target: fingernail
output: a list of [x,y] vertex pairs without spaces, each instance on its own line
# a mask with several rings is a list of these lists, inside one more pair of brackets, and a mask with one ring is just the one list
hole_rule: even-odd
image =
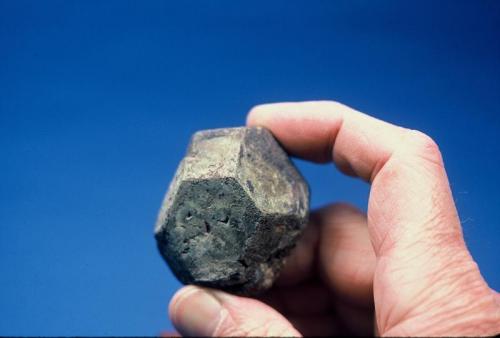
[[197,288],[197,291],[187,290],[176,303],[174,310],[174,324],[179,332],[184,336],[211,336],[216,328],[220,320],[222,307],[215,297],[205,290]]

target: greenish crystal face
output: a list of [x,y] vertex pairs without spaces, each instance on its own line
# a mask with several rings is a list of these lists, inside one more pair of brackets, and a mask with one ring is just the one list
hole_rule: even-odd
[[160,252],[180,282],[208,286],[242,294],[256,294],[270,287],[277,276],[285,258],[295,243],[307,222],[309,198],[307,185],[279,145],[267,130],[260,128],[232,128],[198,132],[194,135],[186,156],[181,163],[167,193],[158,218],[155,234]]
[[[245,263],[240,257],[247,238],[255,231],[255,227],[259,222],[261,215],[247,194],[233,178],[224,178],[220,179],[183,182],[179,189],[178,197],[172,207],[173,213],[166,223],[166,241],[168,253],[165,257],[180,278],[184,278],[183,272],[189,272],[190,278],[182,281],[188,284],[192,278],[200,283],[206,280],[207,286],[214,282],[228,286],[245,283],[244,275]],[[201,259],[210,263],[205,265],[197,264]],[[177,257],[179,249],[181,257]],[[219,271],[225,271],[224,275]],[[218,277],[212,275],[218,273]],[[176,257],[175,261],[170,259]]]

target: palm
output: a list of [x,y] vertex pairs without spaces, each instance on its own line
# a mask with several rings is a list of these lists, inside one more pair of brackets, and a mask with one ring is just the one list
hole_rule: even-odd
[[313,213],[311,222],[298,245],[291,255],[281,276],[274,287],[259,298],[285,316],[303,336],[360,335],[374,335],[374,317],[372,287],[372,277],[375,259],[368,236],[365,217],[353,208],[346,205],[333,205]]
[[364,306],[358,306],[344,299],[324,284],[322,281],[311,279],[306,282],[291,286],[285,287],[275,287],[260,299],[274,308],[287,318],[294,327],[304,336],[353,336],[351,335],[369,336],[374,335],[374,316],[373,307],[368,304]]
[[492,335],[500,333],[500,296],[488,287],[466,247],[441,155],[435,143],[427,135],[386,123],[334,102],[304,102],[265,105],[254,108],[248,118],[248,124],[267,127],[291,155],[316,162],[333,161],[341,171],[371,183],[367,217],[352,207],[339,204],[324,208],[311,214],[311,223],[289,258],[277,283],[260,301],[231,295],[218,291],[188,287],[178,293],[170,305],[172,320],[184,334],[227,336],[278,336],[355,334],[372,335],[374,330],[383,335],[461,335]]

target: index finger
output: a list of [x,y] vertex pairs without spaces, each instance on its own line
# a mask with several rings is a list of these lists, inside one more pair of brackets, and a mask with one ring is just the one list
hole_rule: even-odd
[[[436,299],[447,306],[438,310],[447,313],[459,313],[463,306],[453,301],[458,298],[479,299],[481,294],[489,301],[491,292],[465,246],[459,220],[439,148],[431,138],[420,132],[396,126],[361,113],[341,104],[333,102],[304,102],[300,103],[284,103],[258,106],[251,111],[247,120],[249,125],[258,125],[268,128],[290,154],[315,161],[323,162],[332,160],[345,173],[357,176],[371,183],[367,217],[369,234],[376,257],[373,291],[379,330],[383,332],[414,316],[417,326],[429,322],[418,315],[436,307]],[[470,285],[475,285],[473,293]]]
[[359,112],[339,103],[330,101],[311,101],[309,102],[265,104],[254,107],[247,116],[247,124],[251,126],[259,125],[268,128],[284,147],[294,156],[320,163],[332,161],[346,174],[357,176],[370,182],[381,167],[405,136],[406,129],[388,123]]
[[375,252],[381,254],[382,244],[389,250],[404,236],[410,236],[409,240],[419,239],[423,234],[411,237],[415,229],[394,225],[399,224],[416,224],[421,228],[431,219],[443,219],[453,226],[444,225],[430,230],[449,234],[449,229],[461,235],[457,216],[440,152],[437,146],[431,138],[422,133],[390,124],[357,111],[339,103],[328,101],[312,101],[310,102],[268,104],[257,106],[251,110],[247,118],[248,125],[253,126],[259,125],[268,128],[282,145],[291,155],[318,162],[332,161],[345,173],[359,177],[372,183],[368,212],[369,229]]

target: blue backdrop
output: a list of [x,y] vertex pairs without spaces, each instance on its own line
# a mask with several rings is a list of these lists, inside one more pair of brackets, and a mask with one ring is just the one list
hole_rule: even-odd
[[[11,1],[0,1],[0,304],[0,335],[153,335],[171,327],[166,314],[167,303],[179,285],[159,256],[153,238],[153,225],[162,197],[193,132],[200,129],[243,125],[247,109],[258,103],[289,100],[334,99],[388,121],[421,130],[433,136],[441,146],[464,229],[466,240],[484,275],[493,288],[500,289],[499,249],[500,245],[499,151],[500,105],[500,1],[387,1],[383,2],[285,1],[190,1],[180,4],[161,1]],[[366,210],[367,186],[358,180],[341,176],[332,165],[314,165],[297,161],[312,187],[312,206],[345,199]]]

